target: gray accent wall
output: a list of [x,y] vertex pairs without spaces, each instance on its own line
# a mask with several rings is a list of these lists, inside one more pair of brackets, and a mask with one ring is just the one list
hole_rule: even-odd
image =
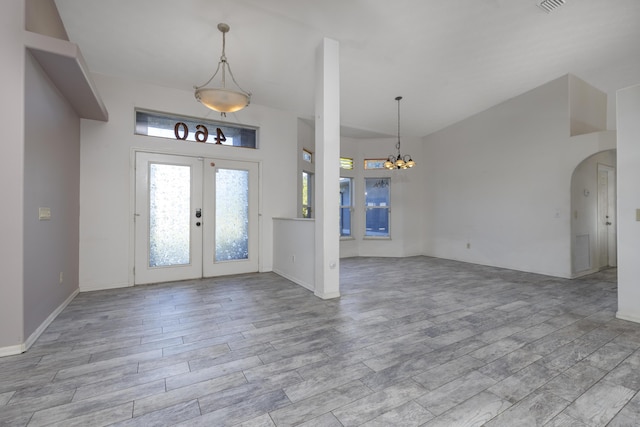
[[[68,298],[78,289],[79,194],[80,158],[80,120],[74,110],[51,82],[36,60],[27,52],[25,69],[25,115],[24,202],[24,334],[26,339]],[[48,208],[52,214],[49,220],[39,220],[39,208]]]
[[23,166],[24,144],[24,47],[22,41],[24,14],[24,6],[21,1],[3,2],[0,17],[0,54],[2,58],[0,62],[0,115],[0,143],[2,147],[0,174],[0,236],[0,270],[2,274],[0,281],[0,349],[19,345],[24,341],[22,323],[22,289],[23,243],[22,239],[23,219]]

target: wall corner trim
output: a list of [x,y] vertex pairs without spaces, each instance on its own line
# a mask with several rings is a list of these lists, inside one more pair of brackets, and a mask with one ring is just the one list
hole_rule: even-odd
[[0,357],[20,354],[26,352],[35,342],[46,329],[74,298],[78,295],[79,291],[77,288],[61,305],[48,316],[45,320],[29,337],[24,343],[17,345],[4,347],[0,348]]

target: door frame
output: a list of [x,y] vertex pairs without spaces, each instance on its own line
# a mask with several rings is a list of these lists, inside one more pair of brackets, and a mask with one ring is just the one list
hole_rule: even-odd
[[[604,269],[617,266],[617,223],[616,200],[616,175],[614,167],[598,163],[597,168],[598,195],[597,204],[598,213],[597,216],[597,231],[596,231],[598,250],[598,269]],[[601,173],[606,173],[607,179],[607,200],[603,200],[600,191],[600,177]],[[602,222],[607,220],[600,217],[602,203],[607,205],[608,219],[611,225],[606,225]],[[607,250],[607,260],[601,259],[602,249],[604,246]],[[606,232],[607,237],[605,242],[601,242],[601,232]]]
[[130,148],[129,163],[129,231],[128,262],[127,283],[119,286],[135,286],[135,238],[136,190],[136,159],[137,153],[146,153],[164,155],[171,155],[200,158],[209,158],[224,161],[253,163],[257,165],[257,190],[258,194],[257,219],[257,231],[256,236],[257,240],[258,272],[264,271],[264,259],[262,242],[264,241],[263,206],[263,193],[262,189],[263,177],[263,160],[254,158],[241,156],[216,155],[215,153],[199,151],[193,152],[188,152],[184,150],[172,150],[152,149],[140,147],[134,147]]

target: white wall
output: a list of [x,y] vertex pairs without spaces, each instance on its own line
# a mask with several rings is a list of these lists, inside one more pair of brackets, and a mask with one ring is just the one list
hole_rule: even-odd
[[636,214],[640,208],[640,192],[638,188],[640,181],[640,84],[625,89],[619,90],[617,94],[618,167],[617,172],[617,196],[618,204],[617,208],[618,222],[618,308],[617,317],[628,320],[640,322],[640,225]]
[[0,214],[0,269],[2,273],[2,283],[0,287],[0,356],[6,348],[8,355],[24,341],[23,324],[23,298],[22,294],[24,258],[23,249],[23,235],[24,213],[23,206],[24,178],[24,98],[25,50],[23,41],[24,19],[24,1],[11,1],[3,3],[0,15],[0,83],[0,123],[2,130],[3,161],[0,170],[0,199],[2,203]]
[[254,104],[237,113],[228,115],[225,121],[259,127],[259,149],[255,150],[178,141],[166,139],[134,135],[134,109],[138,108],[220,120],[220,116],[204,107],[195,100],[192,92],[164,88],[102,75],[94,75],[95,82],[109,112],[111,121],[105,123],[83,120],[81,130],[80,244],[80,287],[82,291],[132,285],[133,248],[132,227],[133,180],[132,169],[132,153],[136,150],[154,151],[220,158],[257,161],[261,162],[260,240],[259,261],[261,271],[270,271],[272,267],[272,217],[294,217],[296,212],[297,118],[292,114]]
[[581,83],[575,84],[573,75],[566,75],[424,138],[424,151],[426,175],[423,187],[426,200],[424,208],[428,213],[425,221],[424,251],[426,255],[562,277],[571,277],[571,177],[576,166],[588,156],[604,148],[598,147],[598,139],[588,138],[572,142],[570,138],[572,117],[578,117],[581,128],[597,128],[602,122],[593,111],[606,111],[606,107],[599,106],[572,113],[572,99],[589,98],[606,105],[606,98],[594,94],[598,91]]
[[313,219],[291,218],[273,218],[274,241],[273,250],[273,271],[278,274],[302,286],[311,291],[315,291],[315,223]]

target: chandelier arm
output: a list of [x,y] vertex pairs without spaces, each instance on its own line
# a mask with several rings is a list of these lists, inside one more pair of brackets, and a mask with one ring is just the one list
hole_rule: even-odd
[[237,83],[233,74],[229,63],[227,62],[226,64],[230,75],[234,84],[243,92],[250,96],[251,96],[251,92],[249,92],[245,90]]
[[195,90],[200,89],[206,86],[215,78],[218,73],[220,69],[220,67],[223,62],[221,60],[218,64],[218,65],[215,72],[214,73],[207,82],[202,85],[198,86],[194,86]]

